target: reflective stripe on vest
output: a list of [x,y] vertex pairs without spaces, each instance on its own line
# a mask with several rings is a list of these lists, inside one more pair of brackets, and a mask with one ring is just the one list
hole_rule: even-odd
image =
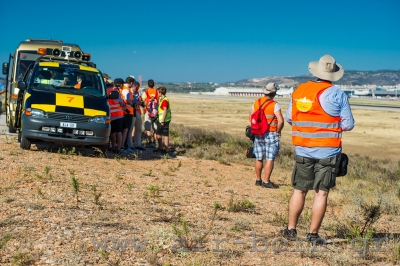
[[159,104],[158,109],[158,118],[160,123],[163,116],[164,110],[161,108],[163,101],[167,101],[168,102],[167,113],[164,122],[170,122],[171,120],[172,114],[171,116],[171,111],[168,97],[165,96],[161,101]]
[[[113,100],[115,99],[108,99],[108,101],[110,108],[110,116],[111,118],[116,117],[121,117],[124,115],[124,111],[123,111],[121,106],[119,102],[115,101]],[[119,90],[114,90],[114,88],[110,88],[108,89],[107,90],[107,95],[108,95],[113,91],[117,91]]]
[[40,83],[43,84],[50,84],[50,80],[45,79],[41,79]]
[[342,130],[340,126],[340,117],[333,117],[326,113],[321,106],[319,100],[320,94],[333,85],[329,82],[319,82],[309,81],[309,82],[299,85],[292,95],[292,141],[294,145],[305,147],[341,147],[341,142]]
[[[275,132],[277,129],[277,119],[274,113],[276,101],[270,100],[274,102],[271,103],[265,108],[264,113],[266,117],[267,121],[269,125],[269,132]],[[267,99],[270,99],[267,97],[263,97],[254,102],[254,106],[253,109],[255,111],[259,109],[260,105],[264,103]],[[268,104],[269,101],[265,103],[262,108],[264,108],[266,104]]]

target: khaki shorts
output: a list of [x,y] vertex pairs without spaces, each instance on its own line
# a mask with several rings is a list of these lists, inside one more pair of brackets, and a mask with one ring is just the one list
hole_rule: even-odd
[[322,190],[327,192],[336,185],[336,177],[338,170],[340,159],[340,154],[329,158],[321,159],[316,159],[299,156],[295,154],[295,161],[296,161],[292,175],[292,184],[293,188],[303,191],[314,190]]

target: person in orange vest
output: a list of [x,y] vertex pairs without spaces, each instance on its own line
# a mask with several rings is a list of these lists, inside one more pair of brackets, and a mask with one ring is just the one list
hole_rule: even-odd
[[[264,111],[265,116],[269,125],[269,130],[263,135],[255,135],[253,152],[256,158],[255,164],[256,180],[256,185],[266,188],[279,188],[270,179],[274,165],[274,161],[279,151],[279,145],[281,134],[284,124],[283,116],[282,115],[280,105],[273,100],[276,95],[276,93],[279,88],[275,83],[268,83],[263,89],[264,96],[255,101],[249,117],[251,121],[251,115],[261,107]],[[266,160],[264,168],[264,177],[262,181],[261,176],[263,165],[263,161],[264,155]]]
[[326,211],[328,194],[331,188],[335,187],[337,174],[341,157],[342,147],[341,137],[343,131],[349,131],[353,129],[355,122],[351,110],[347,95],[332,83],[341,79],[344,73],[343,67],[337,63],[331,55],[324,55],[317,61],[309,63],[309,71],[317,77],[316,81],[309,81],[298,86],[293,93],[286,114],[286,120],[292,127],[292,141],[295,146],[295,164],[292,176],[292,185],[294,190],[289,203],[289,209],[288,226],[281,233],[284,237],[297,238],[297,232],[296,227],[305,203],[305,199],[309,190],[314,190],[314,201],[312,207],[312,214],[310,228],[305,241],[316,242],[320,238],[318,234]]
[[[122,97],[117,98],[119,99],[108,99],[109,104],[110,108],[111,130],[110,138],[112,151],[117,154],[121,154],[122,144],[123,146],[122,137],[123,126],[124,112],[124,105]],[[116,78],[114,81],[114,86],[107,89],[107,96],[113,91],[119,92],[119,88],[123,86],[124,82],[121,78]]]
[[[145,103],[145,118],[144,125],[146,133],[148,140],[148,144],[145,146],[148,148],[156,148],[156,142],[155,144],[156,137],[156,133],[155,135],[157,124],[157,116],[153,117],[150,116],[155,112],[158,112],[158,104],[159,94],[158,90],[154,88],[154,80],[150,79],[148,81],[148,89],[142,94],[142,98]],[[154,106],[151,106],[151,102],[152,104],[154,100],[156,104],[155,109],[149,110]],[[152,135],[152,131],[153,129],[153,133]]]
[[135,150],[132,139],[133,122],[133,118],[135,113],[135,110],[133,100],[134,100],[133,95],[133,85],[135,81],[136,80],[132,77],[127,77],[125,83],[121,90],[121,94],[125,105],[127,109],[126,108],[126,113],[124,116],[124,122],[127,128],[123,130],[124,148],[124,153],[133,153]]

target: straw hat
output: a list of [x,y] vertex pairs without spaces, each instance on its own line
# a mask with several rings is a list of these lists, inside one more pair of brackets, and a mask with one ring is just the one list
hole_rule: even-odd
[[321,79],[331,81],[336,81],[343,77],[344,71],[344,70],[342,66],[336,63],[335,59],[332,56],[328,55],[323,55],[318,62],[314,61],[309,63],[309,67],[308,68],[311,73],[315,76]]

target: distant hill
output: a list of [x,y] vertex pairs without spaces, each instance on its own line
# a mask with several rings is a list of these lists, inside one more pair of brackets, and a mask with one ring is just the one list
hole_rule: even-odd
[[[387,85],[392,85],[400,84],[400,70],[390,70],[368,71],[364,71],[346,70],[344,76],[335,84],[348,85],[372,85],[372,84],[380,86]],[[269,76],[262,78],[254,78],[243,80],[236,81],[234,85],[249,86],[261,86],[265,85],[270,82],[273,82],[279,84],[284,84],[288,86],[295,86],[299,84],[307,81],[311,79],[313,80],[316,78],[310,74],[311,75],[297,76]]]

